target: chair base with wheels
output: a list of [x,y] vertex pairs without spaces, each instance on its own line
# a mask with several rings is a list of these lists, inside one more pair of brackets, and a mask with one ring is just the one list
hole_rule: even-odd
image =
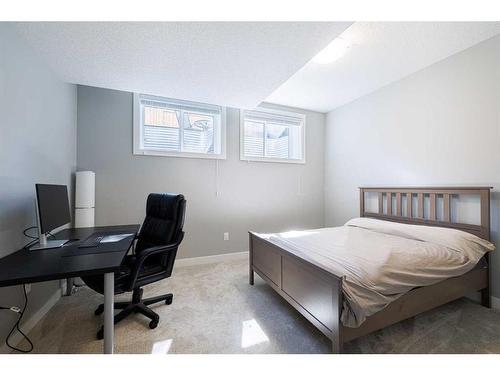
[[[131,314],[139,313],[145,316],[151,320],[149,324],[150,329],[153,329],[157,327],[159,322],[159,315],[149,308],[149,305],[164,301],[166,305],[170,305],[173,300],[173,294],[171,293],[144,299],[142,298],[143,292],[143,288],[138,288],[133,291],[132,301],[128,302],[114,302],[114,309],[120,309],[121,311],[114,316],[114,324],[116,324]],[[104,305],[100,304],[95,311],[95,315],[101,315],[104,311]],[[96,335],[99,340],[103,339],[103,328],[102,326]]]

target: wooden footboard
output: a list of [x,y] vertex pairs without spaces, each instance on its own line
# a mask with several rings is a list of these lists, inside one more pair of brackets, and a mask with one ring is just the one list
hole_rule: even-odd
[[341,353],[343,342],[340,318],[342,307],[342,278],[325,270],[320,266],[304,260],[286,251],[251,232],[249,238],[250,265],[249,282],[253,286],[254,278],[254,272],[264,279],[271,287],[325,335],[332,340],[332,353]]

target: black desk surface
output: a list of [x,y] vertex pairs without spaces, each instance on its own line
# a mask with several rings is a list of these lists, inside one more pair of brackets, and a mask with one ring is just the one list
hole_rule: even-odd
[[68,257],[69,253],[76,253],[79,244],[94,232],[111,234],[130,233],[137,233],[140,225],[123,225],[115,226],[69,229],[57,233],[55,237],[59,239],[76,239],[81,240],[71,242],[60,248],[40,250],[20,250],[0,259],[0,287],[37,282],[113,272],[118,270],[133,241],[134,235],[120,241],[111,243],[100,243],[94,254],[74,255]]

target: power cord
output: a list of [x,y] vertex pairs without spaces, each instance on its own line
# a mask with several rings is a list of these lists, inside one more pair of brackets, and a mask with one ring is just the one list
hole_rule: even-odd
[[[37,242],[39,239],[39,237],[37,235],[36,237],[31,235],[27,233],[29,230],[37,228],[36,226],[32,226],[23,230],[23,235],[33,240],[31,241],[23,247],[23,249],[27,249]],[[47,231],[47,235],[51,237],[56,238],[50,231],[48,233]]]
[[[20,323],[24,315],[28,303],[28,299],[26,287],[26,284],[23,284],[24,304],[21,310],[18,306],[6,307],[0,307],[0,310],[9,310],[20,315],[10,331],[5,340],[6,345],[11,349],[23,353],[30,353],[34,349],[34,345],[27,335],[22,331],[20,327]],[[16,347],[10,344],[9,341],[16,329],[27,341],[29,345],[29,349],[24,349]],[[27,237],[33,239],[22,248],[27,249],[39,240],[40,238],[29,235],[27,232],[32,229],[37,228],[36,226],[32,226],[23,230],[23,235]],[[50,236],[54,236],[50,232],[49,233]]]
[[29,230],[37,228],[36,226],[32,226],[30,227],[29,227],[24,230],[23,231],[23,235],[29,238],[34,239],[38,239],[38,236],[35,236],[37,237],[27,234],[27,230],[28,232]]
[[38,242],[38,238],[35,239],[26,244],[23,248],[24,250],[28,249],[34,244],[37,242]]
[[[11,349],[23,353],[30,353],[34,349],[34,345],[27,335],[22,331],[20,327],[20,323],[26,310],[28,302],[27,290],[26,289],[26,284],[23,284],[24,301],[24,305],[21,310],[18,306],[4,307],[0,306],[0,310],[9,310],[15,313],[20,314],[16,322],[10,331],[5,340],[5,344]],[[24,349],[16,347],[10,344],[9,340],[15,331],[16,330],[25,338],[29,345],[29,349]],[[26,228],[23,232],[23,235],[33,240],[24,246],[23,249],[27,249],[39,240],[39,237],[36,237],[29,234],[27,232],[32,229],[37,228],[36,226]],[[48,232],[48,236],[55,237],[52,233]]]
[[[16,322],[7,336],[5,340],[6,345],[11,349],[23,353],[30,353],[34,349],[34,345],[27,335],[22,331],[20,327],[20,323],[22,319],[28,303],[28,298],[26,288],[26,284],[23,284],[24,300],[24,305],[21,310],[18,306],[8,307],[0,307],[0,309],[5,310],[9,310],[18,314],[19,316]],[[9,340],[16,329],[27,341],[29,345],[29,349],[24,349],[16,347],[10,344]]]

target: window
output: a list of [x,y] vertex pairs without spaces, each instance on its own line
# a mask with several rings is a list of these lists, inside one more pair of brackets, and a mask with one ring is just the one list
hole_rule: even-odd
[[283,162],[294,163],[305,163],[305,116],[297,113],[286,112],[266,109],[261,109],[252,111],[242,110],[241,114],[240,137],[240,160],[265,161]]
[[157,97],[139,94],[134,94],[134,154],[143,155],[154,155],[225,159],[225,112],[222,107],[211,105]]

